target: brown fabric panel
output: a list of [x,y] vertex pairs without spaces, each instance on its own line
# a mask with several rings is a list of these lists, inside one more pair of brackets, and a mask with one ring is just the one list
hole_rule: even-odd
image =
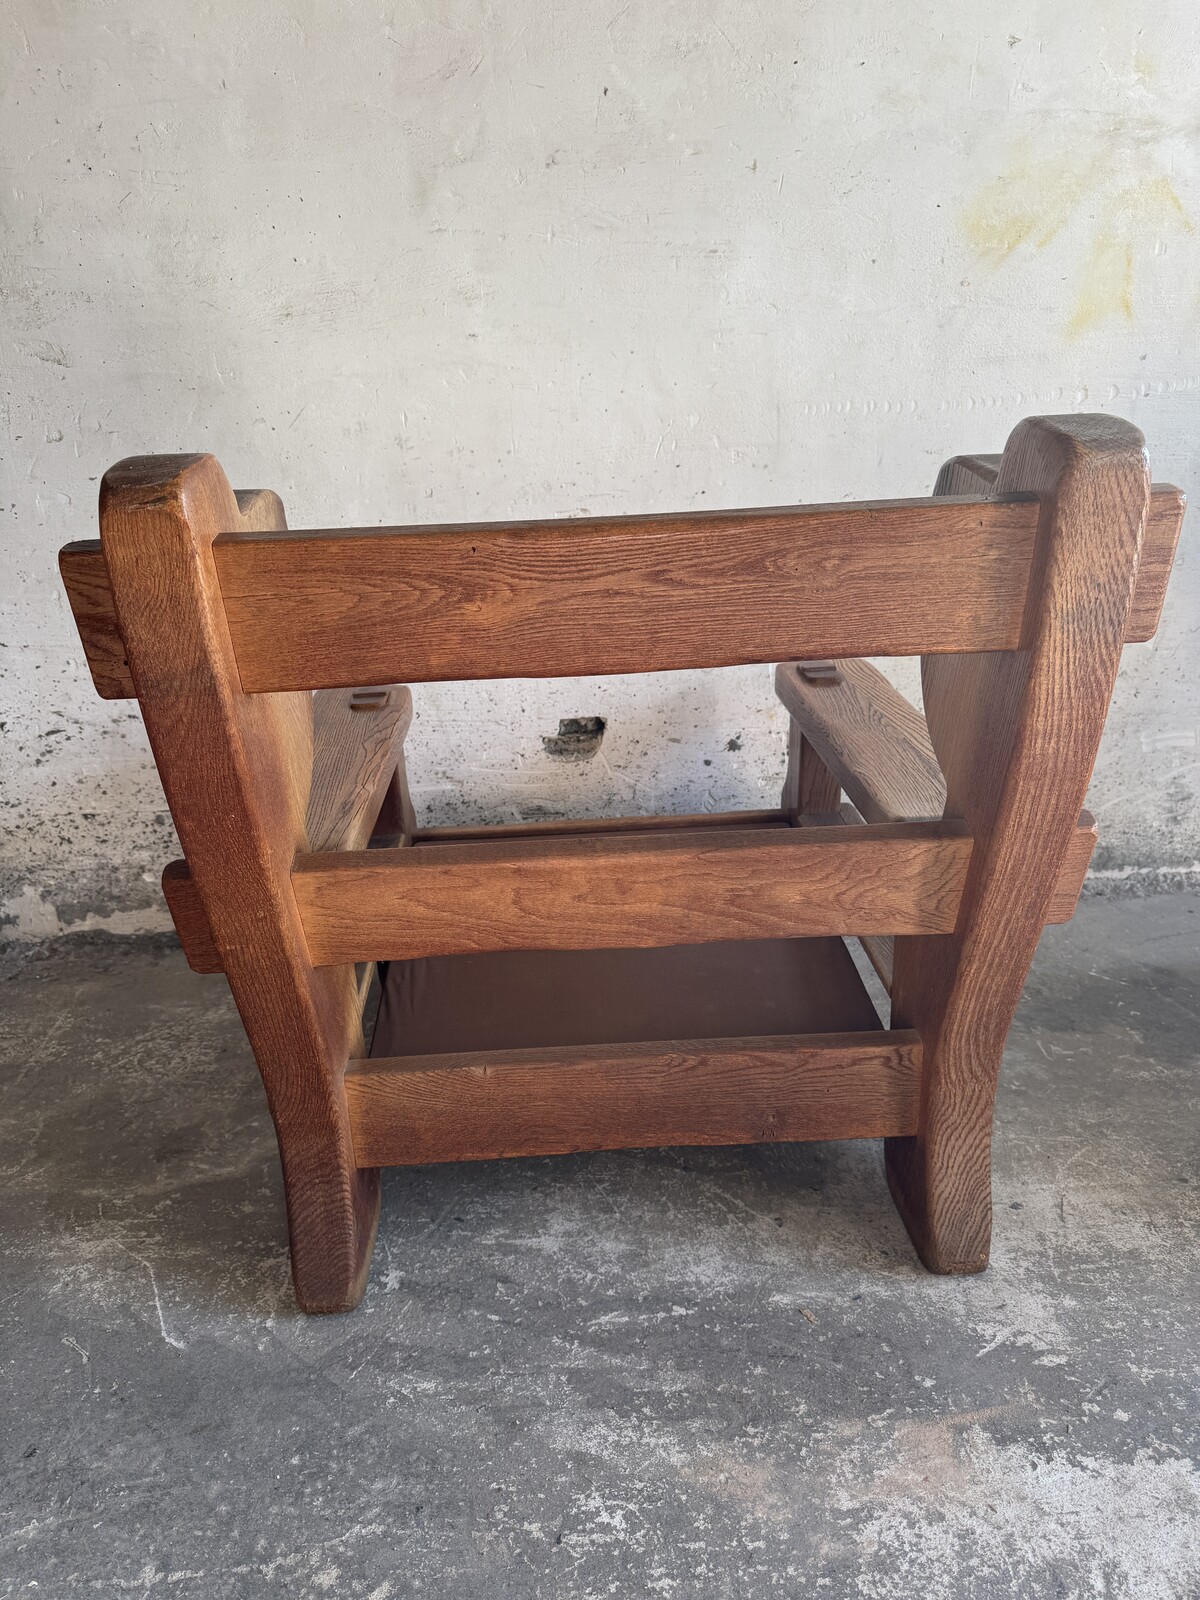
[[882,1026],[841,938],[712,943],[650,949],[488,953],[389,963],[370,1054],[377,1057],[529,1047],[867,1030]]

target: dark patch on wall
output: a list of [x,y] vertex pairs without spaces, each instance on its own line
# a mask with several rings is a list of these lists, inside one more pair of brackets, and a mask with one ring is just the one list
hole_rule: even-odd
[[542,736],[543,748],[548,755],[558,758],[577,761],[589,759],[599,751],[607,723],[601,716],[560,718],[558,733],[552,736]]

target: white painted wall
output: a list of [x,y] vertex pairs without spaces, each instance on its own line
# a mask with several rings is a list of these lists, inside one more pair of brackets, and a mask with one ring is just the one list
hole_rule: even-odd
[[[3,377],[3,840],[6,914],[21,932],[163,926],[156,877],[174,845],[135,707],[94,698],[54,569],[60,542],[94,534],[96,483],[108,463],[134,452],[212,449],[237,485],[279,488],[295,525],[636,511],[927,493],[942,457],[1000,446],[1022,414],[1083,408],[1119,411],[1146,430],[1156,476],[1200,489],[1200,10],[1192,0],[894,0],[886,6],[815,0],[630,0],[589,7],[530,0],[161,4],[161,0],[10,0],[0,15]],[[419,689],[410,758],[418,808],[429,821],[775,803],[785,734],[766,668],[642,679]],[[1200,589],[1191,525],[1157,641],[1128,651],[1091,802],[1102,822],[1104,870],[1157,884],[1200,858],[1198,762]],[[607,715],[603,754],[583,766],[553,761],[540,746],[563,714]]]

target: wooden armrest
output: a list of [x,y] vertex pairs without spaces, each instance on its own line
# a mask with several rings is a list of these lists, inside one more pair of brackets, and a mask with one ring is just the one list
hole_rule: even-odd
[[[404,775],[402,745],[412,718],[412,696],[405,686],[372,689],[321,691],[314,696],[313,772],[305,824],[312,853],[365,849],[378,825],[389,834],[388,844],[410,843],[414,828]],[[185,955],[193,971],[210,974],[224,970],[206,912],[185,860],[168,863],[161,884]],[[367,970],[361,989],[370,980]]]
[[984,494],[992,493],[1003,459],[1001,454],[958,455],[946,461],[940,470],[934,489],[935,497]]
[[401,760],[402,744],[412,719],[412,697],[408,687],[392,686],[386,688],[319,691],[314,697],[314,759],[306,826],[311,853],[366,849]]
[[852,659],[836,663],[786,662],[776,667],[776,692],[805,736],[867,823],[942,817],[945,804],[945,787],[923,716],[867,661]]
[[[786,663],[776,669],[776,689],[798,727],[851,801],[855,814],[868,823],[941,817],[947,796],[925,720],[878,670],[863,660]],[[1096,822],[1089,812],[1084,811],[1059,872],[1046,914],[1047,924],[1064,923],[1072,918],[1096,840]],[[887,990],[891,989],[893,942],[891,936],[867,935],[859,939]],[[830,822],[848,820],[844,815],[829,817]],[[826,820],[809,816],[809,823]]]
[[116,614],[108,571],[99,540],[81,540],[68,543],[59,552],[59,570],[95,689],[102,700],[134,699],[136,692]]

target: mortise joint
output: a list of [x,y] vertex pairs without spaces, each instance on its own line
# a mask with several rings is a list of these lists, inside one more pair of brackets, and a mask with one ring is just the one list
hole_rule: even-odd
[[835,685],[844,681],[835,661],[829,660],[822,660],[798,663],[799,674],[807,681],[816,684]]
[[360,688],[352,692],[349,703],[350,709],[357,712],[381,710],[389,704],[391,696],[389,688]]

